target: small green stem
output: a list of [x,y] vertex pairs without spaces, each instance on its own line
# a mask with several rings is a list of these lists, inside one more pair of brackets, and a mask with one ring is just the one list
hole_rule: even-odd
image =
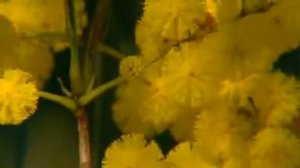
[[106,91],[112,88],[117,85],[124,80],[122,79],[124,78],[119,77],[115,79],[104,84],[99,86],[86,94],[79,98],[78,103],[79,105],[84,106],[91,102],[93,99],[102,94]]
[[119,60],[121,60],[127,56],[114,49],[102,43],[101,43],[97,45],[96,50],[96,51],[101,52],[102,52],[111,56]]
[[75,101],[73,101],[73,100],[63,96],[58,95],[43,91],[39,91],[39,96],[43,98],[57,103],[73,111],[75,110],[77,106],[76,105]]
[[81,82],[81,69],[79,59],[78,43],[77,34],[77,27],[75,10],[75,3],[77,3],[73,0],[68,0],[67,7],[67,11],[68,21],[67,19],[69,33],[70,39],[71,57],[70,64],[70,68],[69,73],[70,77],[71,87],[73,94],[79,95],[80,94],[82,89]]

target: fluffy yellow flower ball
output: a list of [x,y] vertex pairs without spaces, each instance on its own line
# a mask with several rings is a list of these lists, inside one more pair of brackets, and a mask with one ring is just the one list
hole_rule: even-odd
[[16,125],[22,123],[26,119],[33,114],[37,107],[38,91],[34,83],[30,81],[31,75],[27,73],[20,70],[6,70],[3,76],[0,80],[0,90],[1,88],[0,97],[0,124],[12,125]]
[[102,168],[139,168],[141,167],[146,168],[162,168],[162,164],[160,160],[162,160],[163,156],[158,146],[153,142],[147,143],[144,138],[141,134],[130,134],[128,135],[123,135],[120,139],[116,141],[106,150],[105,157],[102,163],[103,163]]

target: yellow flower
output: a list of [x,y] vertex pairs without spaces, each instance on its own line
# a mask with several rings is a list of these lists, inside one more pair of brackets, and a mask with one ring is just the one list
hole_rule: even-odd
[[20,70],[6,70],[2,78],[0,78],[0,90],[1,88],[0,97],[0,124],[10,124],[14,125],[19,124],[33,114],[37,107],[38,91],[34,83],[30,81],[30,74],[27,73]]
[[[284,9],[284,6],[279,3],[274,5],[268,12],[252,14],[239,20],[236,25],[236,36],[235,38],[237,46],[241,52],[247,60],[248,64],[247,69],[253,69],[250,67],[261,67],[258,69],[265,70],[270,70],[273,64],[273,62],[277,60],[280,55],[293,49],[298,47],[299,41],[300,40],[299,33],[299,26],[294,23],[299,23],[299,17],[297,17],[299,13],[299,3],[294,6],[296,7]],[[288,1],[291,2],[298,2],[296,1]]]
[[124,135],[118,140],[112,143],[105,153],[105,157],[102,163],[103,168],[141,168],[139,167],[148,168],[161,168],[162,164],[160,160],[164,157],[159,148],[155,142],[151,142],[147,143],[143,136],[139,134],[131,134],[129,135]]
[[160,32],[162,37],[173,40],[177,40],[179,41],[190,37],[197,33],[198,31],[202,31],[202,27],[204,24],[206,17],[205,3],[204,0],[173,0],[171,4],[169,0],[145,0],[145,10],[142,20],[152,24],[151,25],[155,32]]
[[293,168],[300,167],[300,159],[299,161],[300,153],[300,141],[296,136],[286,129],[280,128],[267,128],[257,133],[256,140],[253,145],[251,152],[251,157],[252,167],[259,168]]
[[289,77],[284,74],[280,72],[275,72],[275,73],[263,75],[265,76],[259,80],[257,85],[261,87],[256,88],[253,94],[253,98],[256,105],[260,112],[260,119],[262,124],[266,124],[270,126],[279,126],[288,125],[292,123],[293,119],[299,115],[299,110],[298,110],[300,106],[299,102],[300,98],[299,89],[299,82],[295,78]]
[[165,40],[162,36],[161,38],[160,33],[161,32],[152,30],[154,28],[150,27],[153,25],[151,23],[147,23],[147,21],[141,20],[137,23],[135,33],[135,40],[140,50],[140,53],[144,59],[151,62],[161,56],[173,46],[176,42],[177,41]]
[[204,55],[199,48],[199,43],[190,42],[182,44],[177,48],[172,48],[165,57],[165,62],[163,66],[163,77],[167,83],[167,89],[169,96],[177,102],[184,105],[191,107],[197,107],[202,105],[209,100],[215,89],[214,86],[214,81],[213,77],[215,76],[217,70],[212,70],[206,67],[208,66],[206,65],[217,66],[212,57]]
[[248,103],[248,97],[250,97],[250,92],[253,88],[256,81],[257,75],[253,74],[252,75],[244,76],[243,77],[239,74],[237,74],[237,77],[233,79],[227,79],[222,82],[222,85],[220,90],[219,93],[222,97],[224,97],[230,107],[243,107],[247,105]]
[[119,67],[120,75],[124,77],[125,78],[130,78],[128,79],[134,78],[138,78],[145,67],[145,63],[144,59],[140,56],[128,56],[125,58],[121,60]]
[[52,73],[52,71],[54,67],[54,58],[52,54],[48,48],[41,46],[38,45],[31,41],[22,40],[19,46],[18,50],[20,65],[18,65],[19,68],[31,74],[33,79],[36,81],[36,86],[39,88],[43,88],[43,87],[46,82],[50,77]]
[[196,148],[189,142],[183,142],[185,143],[181,143],[174,148],[168,155],[166,159],[166,165],[171,167],[174,168],[217,168],[218,166],[213,163],[207,162],[198,151],[198,150],[202,150]]
[[146,89],[146,85],[140,81],[136,80],[132,80],[120,85],[120,86],[117,91],[117,95],[118,99],[113,106],[113,118],[116,123],[121,131],[124,133],[141,133],[147,137],[151,137],[157,133],[158,132],[160,132],[164,129],[155,130],[152,124],[148,122],[144,122],[139,112],[140,106],[137,106],[143,104],[144,101],[149,94],[149,89]]
[[228,153],[230,123],[232,119],[232,113],[228,109],[224,102],[216,102],[211,105],[211,107],[208,107],[202,110],[202,112],[198,115],[194,125],[194,138],[197,144],[201,148],[201,152],[206,155],[205,156],[211,160],[217,160],[219,159]]
[[193,140],[193,133],[194,123],[197,117],[201,111],[201,108],[185,108],[176,118],[171,124],[169,129],[170,133],[174,139],[178,142],[181,142],[189,140]]

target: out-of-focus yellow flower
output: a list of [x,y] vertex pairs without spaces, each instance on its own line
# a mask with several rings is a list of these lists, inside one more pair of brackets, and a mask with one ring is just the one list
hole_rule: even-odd
[[14,125],[19,124],[22,122],[34,113],[37,107],[38,91],[34,83],[30,81],[30,74],[27,73],[20,70],[6,70],[2,78],[0,78],[0,90],[1,88],[0,97],[0,124]]
[[33,79],[36,81],[36,84],[38,88],[43,88],[44,85],[51,75],[54,67],[54,58],[52,54],[48,48],[39,45],[31,41],[27,40],[22,40],[19,46],[18,47],[19,60],[20,64],[17,66],[21,69],[31,74]]
[[19,38],[11,21],[9,20],[5,17],[1,15],[0,16],[0,74],[2,74],[3,73],[5,69],[11,68],[15,68],[15,67],[18,62],[16,47],[19,43]]
[[300,153],[300,142],[298,138],[292,133],[288,129],[280,128],[267,128],[258,133],[255,139],[255,141],[251,150],[251,161],[252,167],[259,168],[296,168],[300,167],[300,159],[299,161]]
[[[66,16],[65,5],[64,1],[58,0],[46,0],[42,1],[38,0],[7,0],[3,1],[0,1],[0,14],[4,15],[11,20],[14,24],[18,32],[24,34],[29,35],[33,35],[41,33],[65,33],[66,27],[67,27],[65,21]],[[77,33],[80,34],[82,29],[86,26],[87,19],[84,10],[84,1],[80,0],[75,0],[75,11],[77,15],[77,27],[80,32]]]
[[147,143],[143,136],[139,134],[130,134],[128,135],[124,135],[118,140],[112,143],[105,153],[105,157],[102,163],[102,168],[139,168],[141,167],[146,168],[161,168],[162,166],[161,160],[163,159],[163,155],[160,150],[156,143],[154,142]]
[[[0,34],[0,39],[1,37],[0,43],[1,53],[6,50],[11,50],[18,42],[19,38],[18,37],[15,29],[11,21],[9,20],[5,17],[1,15],[0,16],[0,27],[1,25]],[[10,52],[12,51],[8,51]]]
[[1,29],[0,30],[0,74],[4,73],[5,69],[15,69],[13,68],[21,69],[31,74],[33,79],[36,81],[37,88],[42,88],[47,80],[50,76],[52,74],[52,70],[54,66],[54,61],[53,56],[48,47],[42,46],[38,44],[36,40],[24,39],[19,38],[19,37],[12,22],[5,17],[0,15],[0,25]]

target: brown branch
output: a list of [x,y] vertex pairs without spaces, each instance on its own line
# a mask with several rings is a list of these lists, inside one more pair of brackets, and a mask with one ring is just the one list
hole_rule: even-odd
[[92,168],[91,158],[90,143],[89,128],[89,124],[87,114],[84,108],[82,107],[78,109],[77,116],[77,123],[79,142],[79,154],[80,168]]

